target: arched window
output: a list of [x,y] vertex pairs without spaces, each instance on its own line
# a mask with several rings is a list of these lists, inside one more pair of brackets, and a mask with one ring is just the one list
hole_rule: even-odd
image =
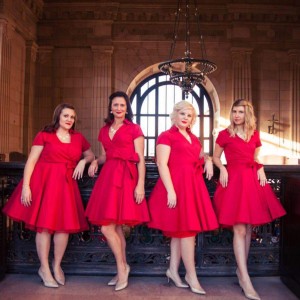
[[[169,81],[168,76],[161,73],[159,73],[145,79],[137,86],[131,96],[132,109],[135,116],[134,122],[140,125],[145,136],[145,156],[146,160],[151,160],[155,155],[155,143],[158,136],[161,132],[166,130],[171,127],[171,123],[169,115],[172,111],[174,104],[185,98],[180,87],[174,85]],[[201,86],[196,86],[192,92],[188,96],[185,100],[193,104],[197,113],[197,118],[196,123],[192,129],[193,133],[198,136],[202,144],[205,153],[209,153],[211,156],[213,149],[213,140],[212,136],[213,122],[213,110],[211,101],[205,89]]]

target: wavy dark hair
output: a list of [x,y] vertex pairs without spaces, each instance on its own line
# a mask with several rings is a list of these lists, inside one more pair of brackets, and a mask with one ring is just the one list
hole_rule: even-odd
[[73,105],[66,103],[61,103],[55,108],[52,119],[52,122],[44,127],[43,131],[46,132],[54,132],[59,128],[59,124],[60,116],[62,112],[65,108],[74,110],[75,114],[75,123],[74,121],[72,128],[71,126],[71,130],[75,130],[76,114],[75,109]]
[[104,121],[105,121],[105,123],[109,124],[113,123],[114,119],[114,115],[111,112],[112,107],[112,103],[113,99],[117,97],[123,97],[126,103],[127,109],[125,117],[128,121],[132,122],[133,116],[133,114],[130,101],[128,95],[124,92],[120,91],[116,91],[109,96],[109,102],[108,107],[107,116]]

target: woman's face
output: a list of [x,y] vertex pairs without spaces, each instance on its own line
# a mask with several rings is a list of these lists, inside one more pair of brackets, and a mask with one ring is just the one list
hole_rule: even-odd
[[126,100],[122,97],[115,97],[112,101],[111,108],[112,114],[113,114],[115,119],[125,119],[125,115],[127,110]]
[[61,113],[59,119],[59,127],[65,130],[69,131],[72,127],[75,121],[75,117],[76,115],[74,109],[64,108]]
[[235,125],[243,125],[245,122],[245,107],[243,106],[234,106],[232,109],[232,115],[233,121]]
[[189,127],[190,127],[193,117],[193,110],[188,108],[186,109],[182,109],[178,111],[174,121],[175,121],[174,123],[178,128],[185,129]]

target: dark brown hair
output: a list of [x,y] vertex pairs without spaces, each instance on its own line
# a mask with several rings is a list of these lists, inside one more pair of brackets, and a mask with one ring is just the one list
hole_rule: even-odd
[[109,124],[113,123],[114,119],[114,115],[111,113],[112,105],[113,98],[120,97],[124,98],[124,99],[126,103],[127,109],[126,113],[125,118],[131,122],[132,122],[133,117],[133,113],[131,107],[130,101],[128,95],[124,92],[120,91],[116,91],[109,96],[109,102],[107,116],[104,121]]
[[[59,128],[59,124],[60,116],[62,112],[65,108],[74,110],[75,113],[75,109],[73,105],[66,103],[60,103],[55,109],[53,115],[52,122],[44,127],[43,131],[48,132],[54,132]],[[71,126],[71,130],[74,130],[75,128],[75,123],[74,121],[72,128]],[[76,115],[75,117],[75,122],[76,120]]]

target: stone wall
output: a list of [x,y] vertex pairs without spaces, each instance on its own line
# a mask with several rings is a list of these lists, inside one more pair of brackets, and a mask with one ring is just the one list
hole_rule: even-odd
[[[49,0],[21,0],[15,1],[3,0],[0,9],[0,19],[3,29],[0,38],[1,81],[0,85],[1,105],[0,114],[6,119],[1,121],[1,153],[13,151],[27,152],[33,135],[50,121],[54,107],[62,101],[71,102],[75,105],[79,118],[78,127],[91,142],[96,154],[98,150],[97,135],[105,115],[108,95],[115,90],[123,90],[131,93],[136,85],[148,75],[158,72],[157,64],[168,59],[173,30],[176,1],[167,0],[109,1]],[[205,42],[208,59],[216,63],[218,67],[217,71],[209,75],[207,88],[214,104],[215,129],[224,127],[227,121],[228,111],[233,100],[242,97],[251,99],[255,106],[264,144],[269,145],[264,149],[287,156],[299,156],[300,148],[300,95],[299,91],[300,29],[300,5],[291,0],[285,1],[252,0],[244,1],[207,0],[199,1],[200,23]],[[184,50],[183,35],[181,29],[174,57],[182,57]],[[197,56],[196,30],[194,24],[191,29],[192,43],[191,48],[193,56]],[[269,134],[268,129],[273,113],[276,120],[274,134]],[[13,31],[10,40],[5,32]],[[12,113],[6,115],[7,109]]]

